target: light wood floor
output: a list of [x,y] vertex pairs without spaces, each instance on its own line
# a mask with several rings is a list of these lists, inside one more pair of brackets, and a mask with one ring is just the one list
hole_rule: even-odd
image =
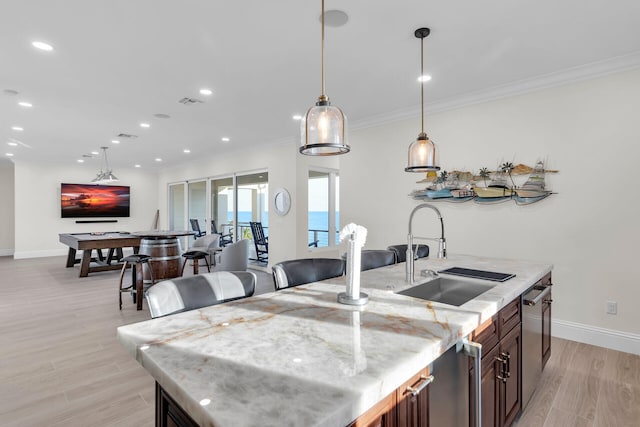
[[[117,295],[118,271],[95,273],[86,278],[78,278],[78,267],[64,269],[65,257],[14,260],[9,257],[0,257],[0,425],[8,427],[71,426],[101,426],[138,427],[154,425],[154,381],[138,363],[121,347],[116,338],[116,327],[148,319],[148,309],[138,312],[128,295],[123,295],[123,311],[118,310]],[[554,339],[551,359],[545,371],[542,383],[517,426],[640,426],[640,357],[601,348],[558,339]],[[268,274],[259,274],[258,292],[270,291],[273,285]]]

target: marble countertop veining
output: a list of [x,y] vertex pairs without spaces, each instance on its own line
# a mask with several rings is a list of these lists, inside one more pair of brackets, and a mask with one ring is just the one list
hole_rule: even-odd
[[361,308],[336,303],[337,294],[345,289],[344,278],[337,278],[192,311],[120,327],[117,332],[120,342],[195,421],[202,426],[345,426],[387,395],[544,276],[553,269],[550,264],[459,255],[451,255],[447,260],[423,259],[416,262],[416,277],[425,267],[436,271],[455,266],[517,274],[514,278],[502,283],[459,307],[426,301],[393,293],[408,287],[404,280],[404,263],[360,273],[362,290],[369,294],[369,303]]

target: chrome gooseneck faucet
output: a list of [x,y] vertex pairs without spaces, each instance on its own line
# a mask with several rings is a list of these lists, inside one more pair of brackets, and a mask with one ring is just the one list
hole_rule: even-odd
[[[438,241],[439,245],[438,252],[438,258],[442,259],[446,258],[446,244],[443,219],[439,210],[433,205],[426,203],[422,203],[415,207],[410,214],[408,228],[408,243],[406,255],[406,282],[412,284],[414,283],[414,254],[413,243],[414,239],[429,240]],[[412,231],[412,223],[414,215],[418,210],[424,209],[425,208],[433,209],[437,215],[441,224],[441,238],[414,237]]]

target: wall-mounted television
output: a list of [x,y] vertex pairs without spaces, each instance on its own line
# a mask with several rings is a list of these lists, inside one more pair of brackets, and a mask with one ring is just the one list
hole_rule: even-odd
[[130,187],[126,186],[74,184],[61,183],[61,218],[89,218],[112,217],[130,217]]

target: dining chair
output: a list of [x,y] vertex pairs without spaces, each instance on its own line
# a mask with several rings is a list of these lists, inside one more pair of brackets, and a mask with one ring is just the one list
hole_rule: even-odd
[[344,275],[345,271],[345,262],[343,259],[331,258],[307,258],[284,261],[276,264],[272,267],[272,271],[276,290],[279,290],[300,285],[319,281]]
[[249,247],[249,239],[242,239],[223,248],[222,251],[215,255],[215,264],[211,271],[245,271],[248,269]]
[[[398,245],[393,245],[388,247],[387,249],[394,251],[396,254],[397,263],[406,262],[406,253],[408,245],[406,244],[400,244]],[[429,246],[422,244],[414,244],[413,247],[414,255],[414,259],[423,258],[429,256]]]
[[156,284],[146,292],[146,298],[152,319],[159,317],[223,303],[251,296],[255,293],[256,275],[251,272],[225,272],[221,271],[163,281]]

